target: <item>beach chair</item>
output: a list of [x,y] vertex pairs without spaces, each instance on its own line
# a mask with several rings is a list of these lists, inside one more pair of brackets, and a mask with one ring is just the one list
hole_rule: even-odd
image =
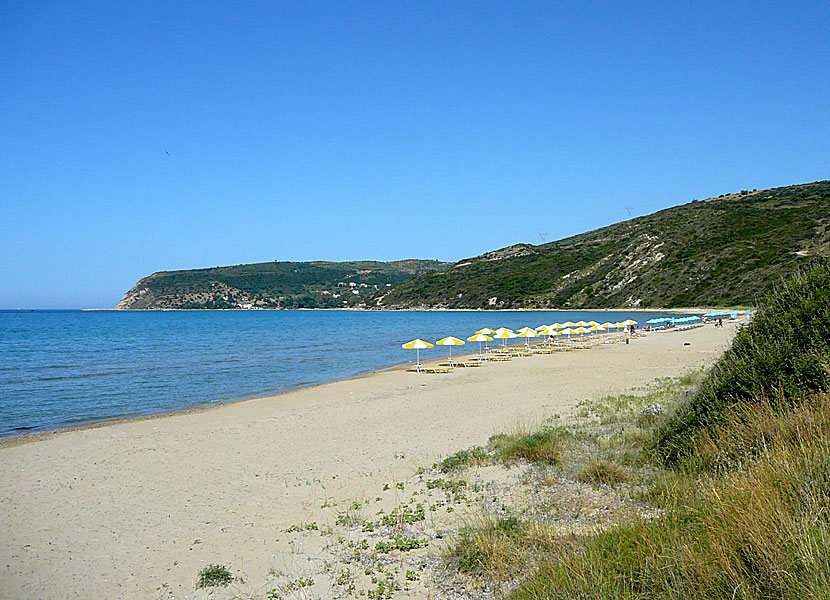
[[483,365],[483,361],[475,359],[469,359],[471,360],[455,361],[455,366],[467,368],[472,367],[479,367]]
[[453,371],[453,367],[441,366],[429,366],[419,365],[417,368],[417,372],[421,373],[436,374],[440,374],[449,373]]

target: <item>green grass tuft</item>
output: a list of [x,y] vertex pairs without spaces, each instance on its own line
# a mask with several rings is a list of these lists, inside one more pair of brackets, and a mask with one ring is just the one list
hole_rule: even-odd
[[447,473],[469,466],[483,463],[489,460],[490,458],[486,451],[479,446],[475,446],[467,450],[462,450],[446,458],[436,465],[442,472]]
[[223,565],[216,565],[212,564],[200,570],[196,588],[216,587],[229,585],[233,581],[233,577],[229,570]]
[[546,428],[533,432],[523,432],[511,434],[498,434],[490,438],[489,444],[496,459],[505,464],[511,464],[521,460],[533,463],[540,463],[554,465],[561,463],[563,450],[563,440],[569,435],[564,428]]

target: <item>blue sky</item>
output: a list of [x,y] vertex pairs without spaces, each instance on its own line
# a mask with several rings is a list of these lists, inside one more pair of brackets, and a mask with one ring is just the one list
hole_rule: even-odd
[[515,243],[557,239],[615,222],[671,206],[724,193],[808,182],[830,177],[830,44],[827,33],[830,3],[619,3],[509,2],[246,3],[242,9],[225,2],[59,3],[9,0],[0,5],[0,307],[109,307],[139,278],[155,271],[266,261],[430,258],[456,260]]

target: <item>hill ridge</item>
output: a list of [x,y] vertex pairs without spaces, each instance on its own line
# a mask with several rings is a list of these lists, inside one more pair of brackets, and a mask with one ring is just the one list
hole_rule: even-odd
[[830,256],[830,180],[738,193],[694,201],[540,245],[518,244],[462,260],[448,269],[415,277],[389,290],[381,290],[368,301],[378,309],[446,308],[451,309],[670,307],[710,305],[749,305],[776,282],[808,264],[810,255]]
[[158,271],[139,280],[116,305],[115,309],[173,309],[350,308],[363,305],[364,299],[381,288],[391,287],[425,271],[447,268],[450,264],[435,260],[405,259],[390,262],[372,261],[354,261],[346,262],[324,261],[303,262],[295,261],[278,261],[184,270]]

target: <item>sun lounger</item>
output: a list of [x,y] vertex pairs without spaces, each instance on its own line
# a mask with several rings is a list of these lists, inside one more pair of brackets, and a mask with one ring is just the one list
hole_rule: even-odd
[[445,373],[449,373],[453,371],[453,367],[439,366],[433,366],[429,367],[421,365],[417,371],[421,373],[440,374]]

